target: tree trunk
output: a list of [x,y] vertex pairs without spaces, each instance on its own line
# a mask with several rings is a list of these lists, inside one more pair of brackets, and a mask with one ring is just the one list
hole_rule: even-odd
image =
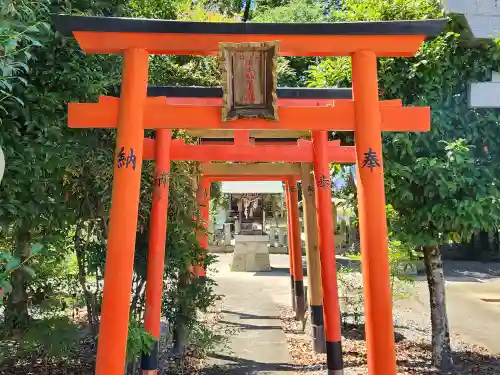
[[434,365],[440,369],[445,370],[453,368],[453,362],[451,352],[451,348],[445,296],[445,284],[442,259],[440,250],[438,245],[429,245],[424,247],[424,256],[430,299],[430,303],[432,330],[432,347],[433,361]]
[[[11,282],[13,289],[6,302],[5,319],[5,325],[8,330],[21,329],[26,327],[29,323],[28,300],[28,294],[26,288],[26,272],[20,267],[12,272],[11,277]],[[20,228],[17,233],[15,241],[15,251],[14,256],[20,259],[21,263],[26,260],[30,252],[30,232],[28,228]]]
[[173,334],[174,345],[173,350],[174,355],[177,357],[179,366],[182,361],[188,341],[188,336],[189,336],[187,324],[187,318],[189,314],[189,302],[186,297],[182,292],[182,291],[190,281],[191,273],[185,270],[186,271],[180,271],[179,277],[178,288],[181,292],[177,301],[176,300],[177,308],[177,312]]
[[[83,227],[83,223],[79,222],[76,227],[76,230],[74,238],[75,253],[76,253],[78,268],[78,279],[84,295],[87,311],[87,320],[90,329],[93,336],[96,337],[98,332],[98,313],[97,302],[93,295],[87,286],[86,257],[86,253],[81,240],[81,236]],[[87,227],[87,243],[90,236],[91,228],[90,223]]]
[[142,294],[143,296],[144,291],[144,287],[146,280],[142,279],[138,281],[133,295],[133,296],[130,308],[130,316],[134,317],[134,318],[138,319],[140,311],[142,310],[142,308],[141,304],[139,304]]
[[250,11],[252,0],[245,0],[245,4],[244,13],[242,18],[242,22],[246,22],[249,20],[250,12]]

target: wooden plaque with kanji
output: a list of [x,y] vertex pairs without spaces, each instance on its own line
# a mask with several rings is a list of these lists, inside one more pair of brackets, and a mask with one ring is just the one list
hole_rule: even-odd
[[222,82],[224,106],[222,112],[222,120],[227,121],[239,118],[264,118],[272,120],[278,120],[276,102],[277,98],[276,93],[277,82],[276,73],[276,58],[278,51],[279,41],[259,43],[220,43],[220,51],[222,71]]

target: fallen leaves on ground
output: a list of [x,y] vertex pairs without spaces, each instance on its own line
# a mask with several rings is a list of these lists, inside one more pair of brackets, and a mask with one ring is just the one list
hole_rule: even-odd
[[5,358],[0,367],[0,375],[94,375],[94,360],[95,346],[93,340],[89,339],[83,339],[72,357],[64,358],[53,358],[45,356],[40,353],[34,353],[21,359]]
[[[484,347],[462,343],[456,346],[454,357],[457,371],[441,373],[431,365],[431,348],[428,342],[408,340],[398,332],[396,343],[396,353],[398,368],[398,375],[500,375],[500,356],[491,355]],[[289,308],[282,308],[280,311],[281,325],[287,336],[289,351],[294,364],[300,367],[300,374],[309,375],[324,375],[326,367],[326,354],[316,354],[312,348],[310,334],[310,321],[307,322],[305,330],[302,330],[302,322],[296,321],[294,312]],[[356,327],[343,330],[342,342],[344,365],[344,375],[367,375],[366,348],[364,338],[363,329]]]
[[[42,353],[33,353],[23,358],[0,358],[0,375],[94,375],[96,348],[96,343],[91,337],[84,337],[70,357],[66,358],[52,358]],[[161,343],[159,357],[162,369],[161,375],[176,375],[183,374],[196,375],[203,369],[204,363],[204,355],[196,348],[187,348],[184,357],[180,360],[172,355],[172,344]],[[203,318],[209,327],[215,326],[220,318],[220,311],[216,311],[206,314]],[[133,372],[130,365],[129,372],[137,375],[138,371]],[[138,361],[136,369],[141,366]]]

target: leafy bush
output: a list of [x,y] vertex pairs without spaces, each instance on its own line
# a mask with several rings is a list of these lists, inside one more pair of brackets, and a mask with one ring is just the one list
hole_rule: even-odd
[[143,352],[149,354],[150,354],[153,349],[154,343],[154,339],[149,333],[144,331],[144,327],[139,322],[132,320],[129,324],[128,336],[127,347],[127,357],[128,361],[132,361],[138,358]]
[[62,358],[72,356],[77,348],[81,338],[81,334],[80,327],[69,320],[68,317],[56,317],[39,320],[32,320],[28,326],[24,331],[13,336],[5,336],[5,331],[0,344],[0,364],[4,361],[16,358],[17,360],[25,358]]
[[44,248],[41,244],[33,244],[30,249],[28,256],[23,260],[9,252],[0,251],[0,307],[2,304],[5,296],[11,293],[13,288],[10,282],[10,275],[17,270],[26,273],[33,278],[35,276],[35,272],[27,263]]
[[[338,273],[338,277],[340,288],[340,295],[342,318],[343,325],[351,324],[359,325],[363,322],[364,310],[364,297],[361,279],[356,272],[359,268],[361,260],[361,255],[357,254],[347,255],[351,263],[347,266],[342,266]],[[398,240],[389,239],[389,254],[390,276],[391,290],[393,301],[410,297],[411,295],[411,287],[415,281],[412,266],[419,262],[411,246]]]

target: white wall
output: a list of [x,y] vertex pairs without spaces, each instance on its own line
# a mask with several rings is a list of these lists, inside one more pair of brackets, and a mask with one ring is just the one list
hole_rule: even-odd
[[500,1],[496,0],[441,0],[445,12],[448,13],[462,14],[464,15],[475,38],[484,39],[499,37],[500,25]]

